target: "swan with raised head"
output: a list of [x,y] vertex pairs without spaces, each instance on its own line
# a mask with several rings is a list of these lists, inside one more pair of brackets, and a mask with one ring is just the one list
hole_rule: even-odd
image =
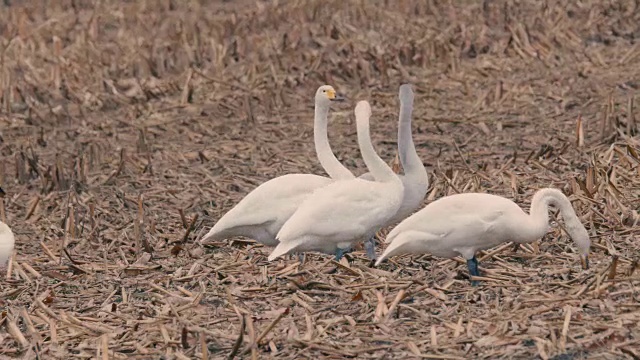
[[[6,264],[8,267],[8,261],[12,256],[15,243],[15,239],[14,235],[12,231],[8,225],[1,221],[0,222],[0,268],[3,268]],[[1,187],[0,190],[0,197],[3,197],[5,193]]]
[[278,244],[267,259],[271,261],[285,254],[315,251],[335,255],[337,261],[353,243],[370,238],[379,227],[395,215],[402,203],[403,193],[402,182],[397,175],[376,153],[370,140],[369,120],[372,111],[368,101],[359,101],[355,108],[358,141],[363,160],[376,181],[370,181],[358,178],[337,181],[315,191],[301,204],[277,234]]
[[[508,241],[519,243],[529,243],[539,239],[546,234],[549,228],[548,205],[553,205],[560,209],[568,234],[576,244],[580,255],[583,269],[588,269],[588,256],[591,243],[587,231],[580,221],[567,197],[558,189],[544,188],[537,191],[533,197],[529,214],[525,213],[517,204],[510,200],[500,196],[482,193],[464,193],[443,197],[433,202],[400,223],[389,233],[385,242],[390,243],[377,261],[376,266],[391,256],[406,254],[418,254],[429,253],[439,257],[450,258],[460,255],[466,260],[470,274],[479,277],[478,264],[475,255],[477,251],[487,249]],[[472,280],[474,286],[478,283]]]
[[274,246],[278,244],[276,234],[307,196],[317,189],[328,185],[335,180],[356,178],[334,155],[329,144],[327,134],[327,118],[331,102],[342,100],[331,85],[323,85],[315,93],[314,139],[317,156],[322,166],[330,177],[308,174],[289,174],[274,178],[260,185],[246,196],[234,207],[221,218],[201,240],[223,240],[237,236],[244,236],[255,240],[267,246]]
[[[402,84],[399,89],[399,95],[400,107],[397,139],[399,160],[404,170],[404,175],[398,175],[404,184],[404,192],[402,204],[396,214],[381,227],[384,227],[395,224],[406,218],[413,212],[419,208],[426,195],[429,184],[428,174],[416,150],[412,137],[412,129],[411,131],[414,94],[410,84]],[[375,241],[373,236],[365,241],[365,247],[367,255],[370,259],[375,259]],[[372,173],[365,173],[358,178],[369,180],[373,180]]]

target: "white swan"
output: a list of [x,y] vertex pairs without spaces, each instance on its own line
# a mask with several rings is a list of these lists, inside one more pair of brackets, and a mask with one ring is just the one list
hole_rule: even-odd
[[580,254],[583,268],[588,268],[588,256],[591,242],[588,233],[576,215],[571,203],[561,191],[553,188],[544,188],[537,191],[533,197],[530,209],[530,214],[526,214],[515,202],[500,196],[481,193],[465,193],[448,196],[438,199],[398,224],[387,236],[386,243],[390,243],[376,263],[376,266],[387,258],[393,255],[430,253],[439,257],[451,258],[460,255],[467,260],[470,275],[479,276],[475,254],[479,250],[485,250],[504,242],[527,243],[535,241],[545,235],[549,227],[548,205],[553,205],[559,208],[563,217],[567,231],[576,244]]
[[371,142],[369,130],[369,119],[371,115],[371,109],[368,101],[359,101],[355,109],[358,141],[363,159],[376,181],[370,181],[357,178],[335,182],[317,190],[305,200],[284,225],[276,236],[279,243],[267,259],[271,261],[283,255],[296,252],[316,251],[336,255],[336,260],[340,259],[346,250],[355,242],[370,238],[380,226],[394,216],[402,203],[403,191],[402,182],[389,166],[377,155]]
[[[4,267],[7,263],[7,261],[11,258],[13,251],[15,242],[15,238],[13,233],[8,225],[1,221],[0,222],[0,268]],[[5,194],[4,190],[0,187],[0,196]]]
[[8,225],[1,221],[0,222],[0,268],[7,265],[7,261],[11,258],[13,252],[15,241],[14,235]]
[[[385,227],[399,222],[407,217],[414,211],[419,208],[426,195],[429,184],[428,174],[416,150],[412,137],[412,131],[411,126],[414,95],[410,84],[404,84],[400,86],[399,92],[400,108],[397,140],[398,144],[398,151],[400,162],[404,171],[404,175],[398,175],[404,184],[404,194],[402,204],[396,214],[381,227]],[[367,256],[371,259],[375,259],[375,241],[373,236],[365,241],[365,246]],[[365,173],[358,178],[369,180],[373,180],[371,173]]]
[[220,219],[201,240],[222,240],[237,236],[243,236],[251,238],[262,244],[269,246],[277,245],[276,235],[284,223],[295,211],[305,198],[315,190],[328,185],[335,180],[356,178],[353,174],[339,162],[332,152],[327,137],[327,118],[331,101],[342,101],[332,86],[324,85],[316,90],[315,100],[314,139],[317,156],[322,166],[331,178],[310,174],[289,174],[272,179],[260,185],[246,196]]

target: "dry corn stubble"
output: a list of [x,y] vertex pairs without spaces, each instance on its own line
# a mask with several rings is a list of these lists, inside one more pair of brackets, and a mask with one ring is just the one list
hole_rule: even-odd
[[[487,2],[386,1],[186,2],[144,0],[135,2],[66,1],[47,7],[35,0],[0,6],[0,130],[1,176],[6,217],[18,239],[9,281],[1,277],[0,355],[116,359],[147,358],[310,357],[475,359],[514,358],[638,358],[640,309],[637,305],[640,220],[640,146],[636,98],[640,76],[640,50],[634,45],[640,13],[630,5],[614,6],[604,1],[531,3],[502,0]],[[377,150],[390,164],[395,156],[399,84],[410,81],[416,93],[413,130],[419,154],[432,172],[427,202],[451,193],[481,191],[504,195],[527,207],[534,190],[551,185],[565,191],[593,237],[592,270],[581,272],[573,244],[559,226],[541,241],[514,249],[509,243],[480,255],[485,287],[470,289],[463,262],[426,256],[398,257],[377,269],[369,268],[362,252],[355,252],[353,263],[336,265],[327,258],[310,254],[303,268],[291,261],[266,263],[268,250],[245,240],[202,246],[194,242],[227,210],[261,182],[289,172],[323,173],[312,149],[312,96],[319,84],[331,83],[351,101],[333,109],[329,138],[338,158],[359,173],[365,172],[355,141],[353,106],[360,98],[372,101],[372,133]]]

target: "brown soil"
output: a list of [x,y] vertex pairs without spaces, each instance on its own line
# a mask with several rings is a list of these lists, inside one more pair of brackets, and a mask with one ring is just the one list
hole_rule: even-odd
[[[633,106],[640,84],[640,7],[637,2],[581,1],[292,1],[76,1],[6,1],[0,8],[1,184],[5,191],[4,213],[17,238],[15,258],[0,288],[0,358],[184,359],[263,358],[592,359],[640,359],[640,271],[634,271],[640,251],[640,113]],[[333,108],[329,137],[336,156],[358,174],[366,172],[356,144],[353,111],[356,100],[367,99],[373,106],[372,133],[377,151],[390,162],[395,158],[399,84],[411,82],[415,90],[414,138],[432,180],[426,202],[452,193],[480,191],[506,196],[527,209],[534,190],[552,185],[568,195],[592,237],[591,269],[582,272],[574,244],[559,225],[541,240],[514,250],[510,243],[479,255],[486,280],[477,288],[470,287],[464,262],[427,256],[400,256],[374,270],[361,249],[351,254],[351,262],[334,263],[329,256],[309,253],[303,266],[288,258],[270,263],[265,260],[270,250],[246,239],[203,245],[198,241],[221,216],[262,181],[291,172],[324,174],[315,157],[312,137],[313,95],[319,84],[332,84],[350,100]]]

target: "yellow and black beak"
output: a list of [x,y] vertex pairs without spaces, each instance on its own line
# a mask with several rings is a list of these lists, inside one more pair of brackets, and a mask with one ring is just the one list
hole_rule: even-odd
[[340,102],[344,101],[344,97],[332,90],[331,90],[329,91],[328,91],[327,95],[330,101],[335,101]]

